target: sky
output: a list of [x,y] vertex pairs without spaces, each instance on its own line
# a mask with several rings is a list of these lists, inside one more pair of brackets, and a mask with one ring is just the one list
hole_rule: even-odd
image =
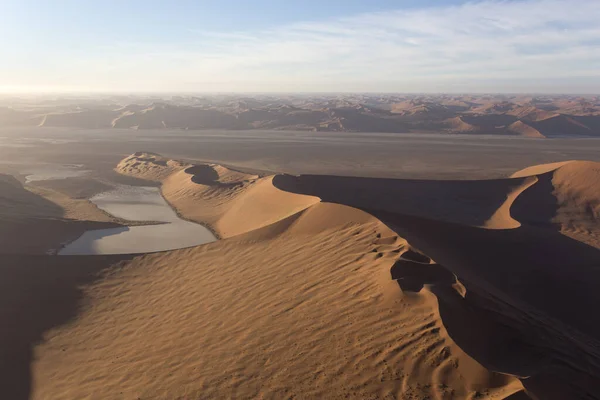
[[155,93],[250,92],[418,92],[475,93],[479,92],[578,93],[600,93],[600,0],[475,0],[471,1],[385,0],[219,0],[172,0],[168,1],[140,0],[0,0],[0,92]]

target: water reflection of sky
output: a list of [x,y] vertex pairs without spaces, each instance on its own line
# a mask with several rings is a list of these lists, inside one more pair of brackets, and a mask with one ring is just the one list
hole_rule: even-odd
[[201,225],[180,219],[162,197],[158,188],[150,187],[137,187],[121,185],[114,190],[102,193],[91,199],[98,207],[113,215],[124,219],[140,221],[157,221],[168,222],[164,224],[114,228],[88,231],[60,251],[58,255],[91,254],[120,254],[154,252],[189,247],[211,242],[217,239],[208,229]]

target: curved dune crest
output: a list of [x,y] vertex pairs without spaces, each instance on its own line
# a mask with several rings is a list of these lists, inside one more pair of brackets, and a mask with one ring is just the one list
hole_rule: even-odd
[[194,175],[183,170],[173,174],[163,181],[162,192],[167,201],[182,215],[188,219],[209,225],[220,237],[226,238],[272,224],[312,205],[320,201],[315,197],[292,194],[275,188],[272,183],[272,177],[256,178],[235,182],[230,181],[226,184],[204,184],[194,182]]
[[490,229],[512,229],[520,227],[521,223],[512,217],[510,210],[513,204],[518,197],[520,195],[529,188],[537,183],[538,181],[537,177],[532,176],[526,178],[521,184],[521,185],[515,188],[507,194],[506,200],[489,219],[484,223],[483,227]]
[[600,248],[600,163],[584,161],[568,161],[531,167],[518,172],[515,176],[536,175],[538,182],[519,196],[513,203],[513,216],[522,223],[551,226],[569,236],[596,247]]
[[294,194],[280,190],[273,185],[271,176],[262,177],[233,170],[217,164],[203,164],[195,165],[181,163],[148,153],[136,153],[121,162],[116,168],[117,172],[136,177],[155,180],[162,183],[161,189],[164,197],[184,218],[207,225],[222,238],[230,237],[266,226],[290,216],[320,201],[318,197]]
[[556,170],[562,166],[574,161],[564,161],[562,162],[550,163],[546,164],[542,164],[528,167],[518,171],[512,174],[510,178],[519,178],[542,174],[548,172]]
[[273,186],[271,177],[267,177],[257,181],[238,197],[234,199],[227,212],[214,224],[218,231],[227,237],[246,232],[271,224],[319,202],[319,198],[311,196],[295,195],[282,191]]
[[465,181],[412,180],[346,177],[314,175],[293,176],[289,175],[276,175],[273,180],[276,187],[289,192],[315,196],[325,201],[349,205],[376,214],[380,212],[405,214],[468,225],[496,229],[507,229],[519,226],[519,222],[511,217],[510,208],[517,197],[532,184],[530,178]]

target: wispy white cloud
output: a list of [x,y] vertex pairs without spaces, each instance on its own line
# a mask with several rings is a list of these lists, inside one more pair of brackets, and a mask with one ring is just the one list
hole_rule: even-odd
[[[581,91],[581,78],[590,78],[584,89],[600,91],[600,0],[526,0],[522,1],[476,1],[460,5],[362,14],[349,17],[304,22],[255,31],[229,32],[207,32],[192,26],[185,42],[156,45],[152,43],[120,43],[89,51],[68,62],[53,76],[69,86],[96,86],[99,90],[238,91],[411,91],[476,90],[478,81],[486,91],[512,89],[553,91],[553,81],[560,82],[556,90],[565,90],[573,77],[573,91]],[[44,81],[41,73],[39,83],[57,85],[55,81]],[[528,79],[537,83],[526,85]]]

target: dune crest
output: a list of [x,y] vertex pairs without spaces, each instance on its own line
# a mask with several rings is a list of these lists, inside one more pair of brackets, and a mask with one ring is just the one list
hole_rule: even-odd
[[536,138],[545,138],[545,136],[539,131],[526,123],[519,120],[509,125],[508,130],[522,136]]
[[483,227],[490,229],[512,229],[520,227],[521,223],[512,217],[510,210],[513,204],[518,197],[520,195],[529,188],[537,183],[538,179],[534,176],[530,176],[523,180],[520,186],[518,186],[508,193],[506,200],[489,219],[484,223]]
[[563,166],[574,161],[564,161],[562,162],[550,163],[546,164],[542,164],[528,167],[518,171],[512,174],[510,178],[519,178],[526,177],[543,174],[547,172],[553,171]]
[[207,225],[222,238],[230,237],[266,226],[290,216],[320,201],[318,197],[293,194],[280,190],[273,185],[271,176],[262,177],[237,171],[215,164],[194,165],[181,163],[148,153],[137,153],[122,161],[116,168],[117,172],[136,177],[162,182],[162,194],[178,213],[187,219]]
[[584,161],[571,161],[567,162],[541,165],[527,168],[514,174],[514,176],[536,175],[539,182],[531,188],[526,191],[514,202],[513,213],[522,221],[530,224],[552,226],[564,234],[593,246],[600,248],[600,163]]

